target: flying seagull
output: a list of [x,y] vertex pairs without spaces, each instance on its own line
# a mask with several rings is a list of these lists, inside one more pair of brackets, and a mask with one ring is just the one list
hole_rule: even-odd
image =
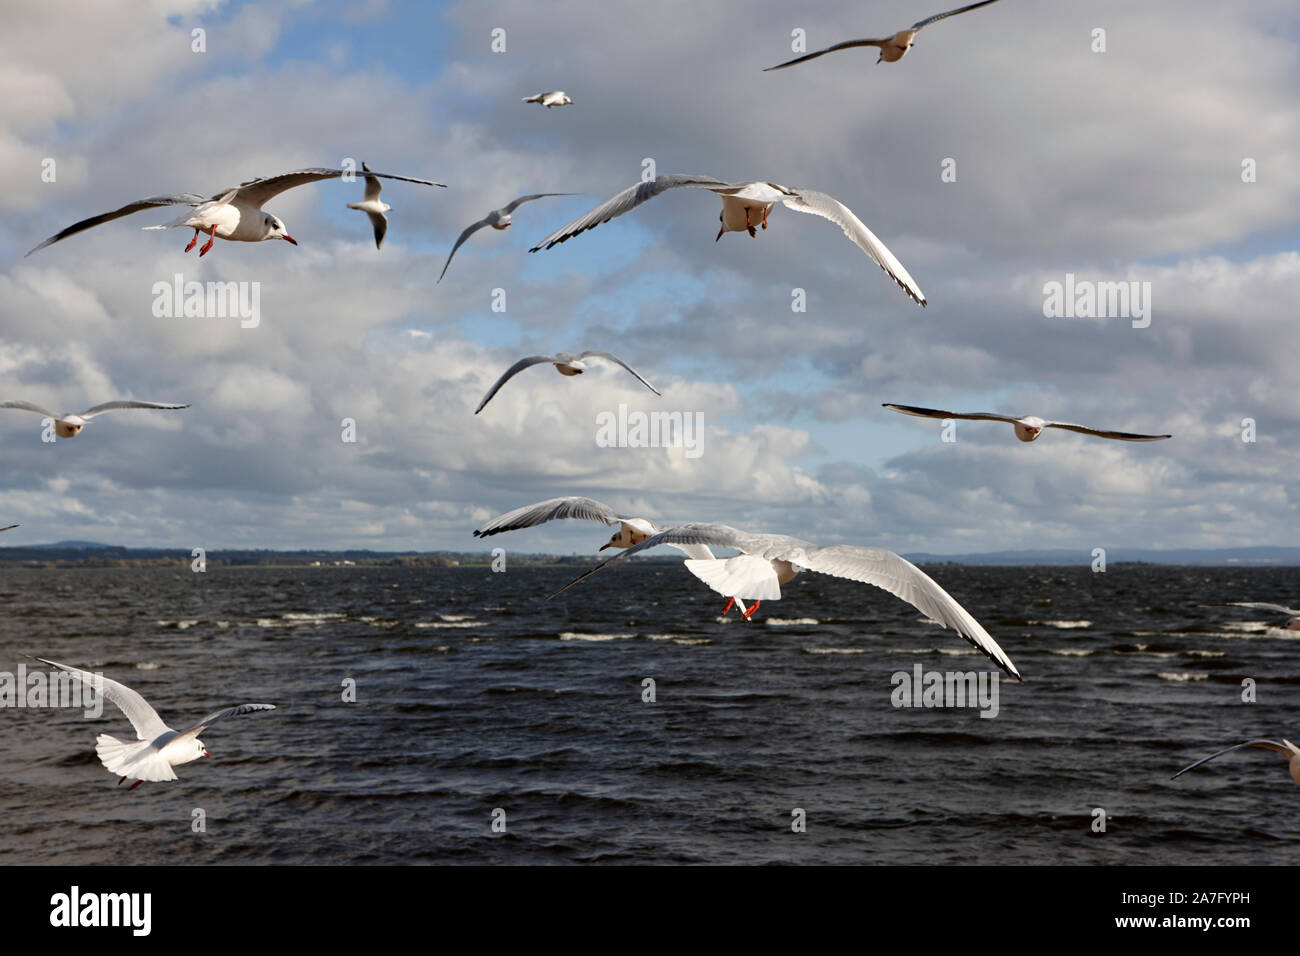
[[523,102],[528,103],[537,103],[548,108],[548,109],[566,105],[571,105],[574,101],[563,91],[550,91],[523,98]]
[[118,707],[131,723],[137,734],[137,741],[129,743],[103,733],[97,737],[96,752],[106,769],[119,776],[118,785],[127,779],[136,780],[128,790],[133,790],[145,781],[166,781],[178,779],[172,767],[211,755],[197,735],[219,720],[248,713],[275,709],[275,705],[258,703],[243,704],[212,713],[185,730],[179,732],[168,727],[157,713],[139,693],[111,679],[49,660],[36,658],[41,662],[64,671],[77,680],[101,694]]
[[105,412],[121,409],[150,409],[177,410],[191,407],[188,403],[182,404],[133,401],[114,401],[101,404],[77,414],[67,413],[59,415],[37,405],[22,401],[0,401],[0,408],[10,408],[29,411],[53,420],[56,433],[59,437],[66,438],[75,437],[91,419]]
[[497,230],[506,230],[512,223],[512,213],[522,204],[547,197],[575,195],[571,193],[543,193],[519,197],[500,209],[494,210],[482,219],[465,228],[456,241],[448,257],[438,281],[439,283],[446,272],[452,258],[461,245],[474,233],[483,228],[489,226]]
[[590,350],[579,353],[558,353],[554,355],[540,355],[523,358],[510,367],[494,384],[475,411],[475,415],[479,413],[507,381],[522,370],[534,365],[546,363],[554,364],[559,373],[566,376],[575,376],[583,373],[586,367],[585,359],[594,357],[606,359],[615,363],[633,375],[639,381],[657,395],[662,395],[659,391],[630,366],[617,357],[604,351]]
[[[516,509],[493,518],[480,529],[473,532],[473,536],[483,538],[504,532],[532,527],[557,519],[577,519],[597,521],[609,526],[618,525],[618,529],[598,551],[610,548],[626,549],[640,543],[661,530],[647,519],[620,514],[607,505],[586,497],[570,496],[550,499]],[[693,559],[711,559],[715,556],[706,545],[690,543],[670,545]],[[745,615],[746,609],[744,602],[739,602],[739,611]],[[728,601],[724,614],[730,609],[732,601]]]
[[379,199],[383,187],[378,178],[372,174],[364,160],[361,167],[365,175],[363,202],[347,204],[347,208],[364,212],[372,225],[377,249],[381,248],[387,230],[388,220],[384,214],[393,208]]
[[956,413],[943,410],[885,403],[884,407],[909,415],[940,419],[987,420],[1012,423],[1017,438],[1023,442],[1033,442],[1045,428],[1056,428],[1109,439],[1129,441],[1153,441],[1167,439],[1172,435],[1149,435],[1097,429],[1077,424],[1045,420],[1034,416],[1013,417],[992,413]]
[[[144,229],[162,229],[173,227],[186,227],[195,229],[194,237],[183,250],[188,253],[197,242],[200,232],[207,232],[209,239],[200,249],[200,256],[206,254],[217,237],[232,241],[255,242],[280,238],[296,246],[298,242],[289,235],[282,220],[262,210],[262,204],[290,188],[329,179],[356,175],[354,170],[310,168],[270,177],[255,179],[227,189],[208,198],[193,193],[154,196],[128,204],[118,209],[77,222],[51,237],[30,251],[26,255],[90,228],[143,210],[169,206],[187,206],[191,209],[169,222]],[[368,177],[377,177],[439,187],[445,184],[391,174],[367,172]]]
[[845,234],[888,274],[917,304],[926,305],[925,295],[900,262],[851,210],[827,194],[804,188],[792,188],[769,182],[745,182],[729,183],[706,176],[668,174],[632,186],[556,231],[533,247],[530,252],[552,247],[629,211],[668,190],[683,187],[707,189],[721,197],[720,227],[715,242],[725,233],[746,231],[753,237],[757,237],[756,226],[767,228],[768,214],[778,201],[793,210],[823,217],[839,225]]
[[1290,775],[1296,782],[1300,784],[1300,749],[1284,738],[1281,743],[1265,739],[1254,739],[1232,746],[1208,756],[1184,768],[1174,775],[1171,779],[1175,779],[1182,774],[1224,754],[1248,747],[1259,747],[1269,749],[1283,754],[1288,759]]
[[983,0],[978,2],[926,18],[901,31],[890,37],[879,39],[862,39],[843,42],[812,53],[807,54],[766,69],[764,71],[778,70],[810,60],[831,52],[858,47],[877,47],[880,51],[877,62],[896,62],[902,58],[914,44],[914,39],[917,33],[926,26],[943,19],[991,4],[997,0]]
[[953,629],[1015,679],[1023,680],[1011,660],[982,626],[963,607],[924,572],[897,554],[884,549],[839,545],[821,547],[789,536],[747,532],[721,524],[685,524],[661,530],[580,576],[551,597],[556,596],[614,561],[662,544],[711,546],[741,551],[736,557],[686,560],[686,568],[720,594],[756,601],[746,615],[751,616],[763,600],[780,600],[781,588],[804,569],[874,585],[904,600],[947,629]]
[[1233,602],[1224,604],[1204,605],[1208,607],[1242,607],[1252,609],[1268,611],[1289,616],[1290,620],[1284,629],[1300,630],[1300,609],[1290,608],[1278,604],[1258,602]]

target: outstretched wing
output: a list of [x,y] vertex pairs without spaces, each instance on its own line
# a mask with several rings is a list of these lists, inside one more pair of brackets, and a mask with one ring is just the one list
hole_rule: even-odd
[[175,195],[163,195],[151,197],[130,203],[116,210],[85,219],[70,226],[50,237],[27,253],[25,257],[39,250],[70,236],[103,223],[147,209],[167,206],[186,205],[193,207],[205,203],[205,198],[197,194],[188,193]]
[[443,269],[437,281],[440,282],[444,276],[455,253],[466,240],[473,234],[479,230],[490,224],[490,217],[479,220],[464,229],[458,238],[449,254]]
[[6,401],[0,403],[0,408],[8,408],[31,411],[48,418],[58,418],[59,416],[40,406],[24,401]]
[[644,385],[657,395],[663,395],[633,368],[617,357],[607,352],[596,350],[590,350],[579,353],[578,358],[599,357],[616,363],[634,376]]
[[927,304],[925,295],[898,259],[892,253],[850,209],[827,194],[797,187],[795,195],[782,199],[783,204],[790,209],[823,217],[839,225],[846,236],[857,245],[891,277],[909,297],[923,307]]
[[1018,420],[1014,418],[994,413],[956,413],[944,410],[885,403],[881,406],[906,414],[921,417],[940,419],[986,420],[999,421],[1015,424]]
[[619,524],[623,517],[607,505],[586,497],[570,496],[550,499],[516,509],[493,518],[480,529],[473,532],[474,537],[485,537],[508,531],[535,526],[554,520],[565,519],[576,519],[597,521],[607,525]]
[[362,162],[362,169],[365,174],[365,184],[363,196],[363,202],[369,202],[379,200],[382,190],[382,185],[378,177],[373,174],[366,163]]
[[253,712],[272,710],[276,709],[275,705],[259,703],[250,703],[227,708],[211,714],[199,721],[194,725],[179,733],[177,737],[191,737],[196,736],[210,726],[220,720]]
[[1278,604],[1259,602],[1231,602],[1224,604],[1219,604],[1205,605],[1208,607],[1241,607],[1245,608],[1270,611],[1288,615],[1300,615],[1300,609],[1293,609]]
[[1044,424],[1044,428],[1057,428],[1074,432],[1110,439],[1129,441],[1153,441],[1171,438],[1170,434],[1158,435],[1140,434],[1096,429],[1072,423],[1049,421]]
[[[355,170],[308,168],[275,176],[256,179],[242,183],[233,189],[240,201],[260,208],[265,202],[289,189],[302,185],[349,175],[355,176]],[[431,186],[445,187],[442,183],[398,175],[367,171],[367,178],[377,177]],[[225,190],[212,198],[225,195],[233,190]]]
[[820,50],[800,56],[769,68],[765,68],[764,72],[782,69],[819,57],[828,53],[851,48],[864,47],[882,47],[891,42],[893,37],[877,39],[861,39],[842,42]]
[[1266,739],[1253,739],[1248,741],[1229,747],[1208,756],[1178,771],[1171,779],[1175,779],[1182,774],[1222,755],[1248,747],[1260,747],[1280,752],[1290,758],[1295,751],[1278,742]]
[[99,675],[49,660],[36,658],[41,662],[64,671],[87,686],[100,693],[119,708],[131,723],[139,740],[151,741],[170,730],[157,713],[140,694],[120,683]]
[[806,549],[783,556],[788,560],[812,571],[874,585],[902,599],[945,627],[957,632],[1012,677],[1024,681],[1015,665],[979,622],[936,582],[917,567],[896,553],[884,549],[838,545]]
[[996,2],[996,0],[981,0],[981,2],[972,3],[965,6],[942,13],[931,16],[914,24],[911,29],[917,31],[932,23]]
[[19,524],[16,524],[0,528],[0,532],[11,530],[20,526]]
[[544,193],[542,194],[533,194],[519,197],[512,201],[503,208],[506,213],[512,213],[522,204],[542,198],[560,196],[566,196],[579,195],[575,193]]
[[554,246],[627,212],[670,189],[685,187],[696,187],[711,188],[717,186],[728,187],[733,185],[711,177],[676,174],[667,174],[646,182],[641,182],[625,190],[554,232],[529,250],[535,252],[543,248],[549,249]]
[[541,364],[556,361],[557,356],[530,356],[520,360],[510,367],[497,381],[492,387],[476,409],[475,414],[479,413],[507,381],[522,370],[537,364]]
[[137,401],[114,401],[97,405],[79,414],[81,418],[90,419],[98,415],[109,411],[121,409],[150,409],[177,410],[190,407],[189,403],[183,404],[147,402]]

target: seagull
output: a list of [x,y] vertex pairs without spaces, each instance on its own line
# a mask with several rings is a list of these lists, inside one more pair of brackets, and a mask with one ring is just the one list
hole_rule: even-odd
[[363,160],[362,169],[366,175],[363,199],[362,203],[347,204],[347,208],[361,211],[366,214],[372,225],[377,249],[381,248],[387,229],[388,221],[384,213],[393,208],[379,199],[382,189],[380,181],[375,175],[371,175],[368,165]]
[[558,353],[554,355],[540,355],[523,358],[510,367],[495,383],[475,411],[477,415],[508,380],[524,369],[534,365],[546,363],[554,364],[559,373],[566,376],[575,376],[583,373],[586,367],[585,359],[595,357],[610,360],[629,372],[654,393],[661,396],[660,392],[630,366],[617,357],[609,353],[597,350],[590,350],[579,353]]
[[704,176],[669,174],[632,186],[556,231],[532,248],[530,252],[552,247],[629,211],[668,190],[683,187],[695,187],[710,190],[721,197],[720,227],[715,242],[727,231],[746,231],[753,237],[757,237],[756,226],[766,229],[768,214],[778,201],[793,210],[820,216],[834,222],[918,304],[926,306],[925,295],[901,263],[852,211],[829,195],[806,188],[791,188],[769,182],[744,182],[730,183]]
[[77,414],[68,413],[58,415],[32,403],[20,401],[0,401],[0,408],[10,408],[31,411],[54,421],[56,434],[60,437],[67,438],[75,437],[91,419],[103,413],[114,410],[139,408],[146,409],[178,410],[190,407],[189,403],[181,404],[134,401],[114,401],[101,404]]
[[885,403],[882,407],[886,407],[904,414],[941,419],[988,420],[1012,423],[1017,439],[1023,442],[1033,442],[1045,428],[1057,428],[1109,439],[1129,441],[1153,441],[1171,438],[1170,434],[1150,435],[1096,429],[1077,424],[1045,420],[1034,416],[1013,417],[992,413],[955,413],[943,410]]
[[[188,253],[197,242],[200,232],[207,232],[209,239],[200,249],[200,256],[206,254],[217,237],[232,241],[256,242],[278,238],[297,246],[297,241],[289,235],[282,220],[262,210],[262,204],[290,188],[329,179],[356,175],[354,170],[310,168],[270,177],[255,179],[227,189],[208,198],[192,193],[154,196],[128,204],[116,210],[80,221],[52,236],[26,254],[30,255],[36,251],[89,228],[146,209],[170,206],[187,206],[192,208],[170,222],[143,228],[162,229],[173,227],[186,227],[195,229],[194,237],[183,250]],[[384,173],[368,173],[368,177],[379,177],[432,186],[445,186],[441,183]]]
[[[610,548],[627,549],[644,541],[661,530],[646,518],[621,515],[607,505],[586,497],[569,496],[550,499],[516,509],[493,518],[480,529],[473,532],[473,536],[485,538],[500,533],[539,525],[552,520],[573,518],[596,521],[612,526],[616,524],[620,527],[598,551]],[[686,554],[688,558],[709,560],[715,557],[707,545],[692,543],[673,544],[669,545]],[[745,604],[739,600],[738,609],[748,619]],[[729,600],[723,614],[730,610],[733,602]]]
[[494,210],[482,219],[465,228],[452,248],[438,281],[439,283],[445,274],[452,258],[461,245],[474,233],[482,228],[489,226],[497,230],[506,230],[512,223],[512,213],[521,205],[541,198],[574,195],[570,193],[543,193],[519,197],[500,209]]
[[118,785],[129,778],[136,781],[128,789],[133,790],[145,781],[166,781],[178,779],[172,767],[211,755],[197,735],[219,720],[258,711],[275,710],[275,705],[258,703],[243,704],[212,713],[185,730],[178,732],[167,726],[157,713],[139,693],[111,679],[49,660],[36,658],[41,662],[61,670],[101,694],[117,706],[130,721],[137,734],[137,742],[125,742],[104,733],[97,736],[96,751],[106,769],[119,776]]
[[742,531],[723,524],[683,524],[659,531],[580,576],[550,597],[556,596],[614,561],[660,545],[705,545],[738,550],[742,553],[731,558],[691,559],[684,563],[693,574],[720,594],[755,600],[746,617],[752,616],[763,600],[780,600],[781,588],[804,569],[874,585],[901,598],[944,627],[953,629],[1016,680],[1024,682],[1016,667],[984,628],[953,598],[921,570],[896,553],[882,549],[842,545],[818,546],[789,536]]
[[1300,784],[1300,749],[1284,738],[1281,743],[1265,739],[1254,739],[1232,746],[1208,756],[1184,768],[1170,778],[1175,779],[1182,774],[1224,754],[1248,747],[1259,747],[1277,751],[1288,758],[1290,775],[1296,782]]
[[1300,630],[1300,609],[1290,608],[1277,604],[1258,602],[1233,602],[1224,604],[1204,605],[1208,607],[1241,607],[1268,611],[1290,616],[1290,620],[1284,629],[1295,630]]
[[984,0],[932,16],[917,22],[907,29],[900,31],[891,37],[880,39],[865,39],[842,42],[818,51],[804,55],[764,70],[769,71],[781,69],[819,57],[827,53],[850,48],[870,46],[879,48],[880,52],[877,62],[896,62],[902,58],[914,44],[913,40],[917,33],[927,25],[943,19],[991,4],[997,0]]
[[566,105],[571,105],[574,101],[563,91],[552,91],[550,92],[540,93],[530,97],[523,98],[523,102],[528,103],[537,103],[548,108],[548,109]]

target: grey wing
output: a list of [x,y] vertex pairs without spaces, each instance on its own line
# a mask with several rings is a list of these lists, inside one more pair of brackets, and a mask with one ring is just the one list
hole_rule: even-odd
[[1273,750],[1284,754],[1290,758],[1294,752],[1281,744],[1271,740],[1263,739],[1253,739],[1248,741],[1229,747],[1208,756],[1178,771],[1171,779],[1175,779],[1182,774],[1222,755],[1248,747],[1260,747]]
[[797,195],[782,200],[783,204],[790,209],[823,217],[839,225],[846,236],[856,244],[892,278],[906,294],[921,306],[925,306],[927,301],[923,292],[898,259],[892,253],[850,209],[830,196],[821,192],[799,188],[795,190]]
[[183,404],[150,402],[138,401],[112,401],[95,406],[81,413],[80,417],[89,419],[108,411],[122,409],[150,409],[177,410],[190,407],[189,403]]
[[972,3],[962,7],[928,17],[914,24],[911,29],[917,31],[934,22],[991,4],[997,0],[981,0],[981,2]]
[[479,413],[509,379],[524,369],[537,364],[552,362],[556,360],[557,356],[530,356],[520,360],[510,367],[497,381],[492,387],[476,409],[475,414]]
[[504,207],[505,213],[512,213],[521,205],[541,198],[578,195],[575,193],[544,193],[523,196],[515,199]]
[[11,530],[20,526],[19,524],[16,524],[0,528],[0,532]]
[[1206,605],[1209,607],[1240,607],[1252,609],[1271,611],[1283,614],[1292,615],[1300,615],[1300,609],[1294,609],[1271,603],[1257,602],[1231,602],[1226,604]]
[[1017,419],[995,413],[956,413],[944,410],[886,403],[881,406],[909,415],[939,419],[988,420],[1016,423]]
[[579,353],[578,358],[597,357],[604,358],[617,364],[630,373],[649,389],[657,395],[663,396],[659,391],[630,366],[617,357],[607,352],[596,350],[590,350]]
[[1072,423],[1049,421],[1044,424],[1044,428],[1058,428],[1084,434],[1111,439],[1129,441],[1153,441],[1171,438],[1170,434],[1158,435],[1140,434],[1096,429],[1081,425]]
[[548,249],[571,238],[625,213],[670,189],[684,187],[698,187],[711,188],[715,186],[729,187],[733,185],[710,177],[675,174],[667,174],[646,182],[641,182],[625,190],[554,232],[529,250],[535,252],[543,248]]
[[30,411],[49,418],[58,418],[59,416],[35,404],[23,401],[6,401],[0,403],[0,408],[9,408]]
[[196,194],[185,194],[149,197],[126,205],[116,210],[85,219],[70,226],[50,237],[27,253],[25,257],[43,248],[70,236],[98,225],[147,209],[179,205],[198,206],[204,202],[205,198]]
[[[350,174],[355,176],[355,170],[309,168],[279,175],[251,180],[241,184],[234,190],[240,200],[255,207],[259,207],[267,201],[286,190],[302,185],[340,177]],[[366,177],[377,177],[431,186],[444,187],[441,183],[387,173],[368,172]],[[225,195],[230,189],[217,195]]]
[[152,740],[170,730],[157,713],[139,693],[109,678],[49,660],[36,658],[41,662],[64,671],[84,684],[100,693],[120,709],[135,729],[139,740]]
[[870,584],[883,589],[909,603],[946,628],[953,629],[1011,676],[1023,682],[1022,677],[1010,659],[979,622],[936,582],[917,567],[893,552],[883,549],[848,546],[828,546],[780,555],[785,559],[813,571]]
[[807,61],[835,51],[859,47],[882,47],[892,41],[892,37],[879,39],[862,39],[847,41],[795,58],[772,67],[763,69],[766,71],[772,71],[781,69]]
[[550,499],[516,509],[493,518],[480,529],[473,532],[474,537],[485,537],[500,533],[539,525],[553,520],[574,519],[597,521],[607,525],[618,524],[623,517],[605,504],[586,497],[569,496]]
[[444,276],[455,253],[466,240],[473,234],[479,230],[490,224],[490,218],[485,218],[474,223],[464,229],[456,241],[449,255],[442,271],[437,281],[440,282]]
[[367,211],[367,216],[371,223],[376,244],[377,249],[382,247],[382,243],[387,231],[388,221],[386,216],[381,212],[373,212]]
[[362,169],[365,174],[365,185],[363,197],[363,201],[369,202],[370,201],[378,200],[382,191],[382,185],[378,177],[372,174],[367,164],[363,161]]
[[185,730],[179,733],[178,737],[196,736],[212,724],[224,719],[249,713],[276,709],[275,705],[258,703],[249,703],[224,709],[211,714]]

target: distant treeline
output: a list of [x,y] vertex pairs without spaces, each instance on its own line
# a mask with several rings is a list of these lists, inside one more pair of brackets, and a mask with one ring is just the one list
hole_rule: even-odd
[[[208,567],[292,566],[297,567],[445,567],[490,565],[492,558],[488,552],[378,552],[366,550],[332,551],[281,551],[257,549],[253,550],[216,550],[205,552],[204,559]],[[195,559],[191,552],[175,549],[128,548],[109,546],[81,547],[40,546],[0,548],[0,567],[50,568],[71,567],[166,567],[189,568]],[[510,553],[507,558],[510,565],[590,565],[591,556],[567,556],[536,554]]]

